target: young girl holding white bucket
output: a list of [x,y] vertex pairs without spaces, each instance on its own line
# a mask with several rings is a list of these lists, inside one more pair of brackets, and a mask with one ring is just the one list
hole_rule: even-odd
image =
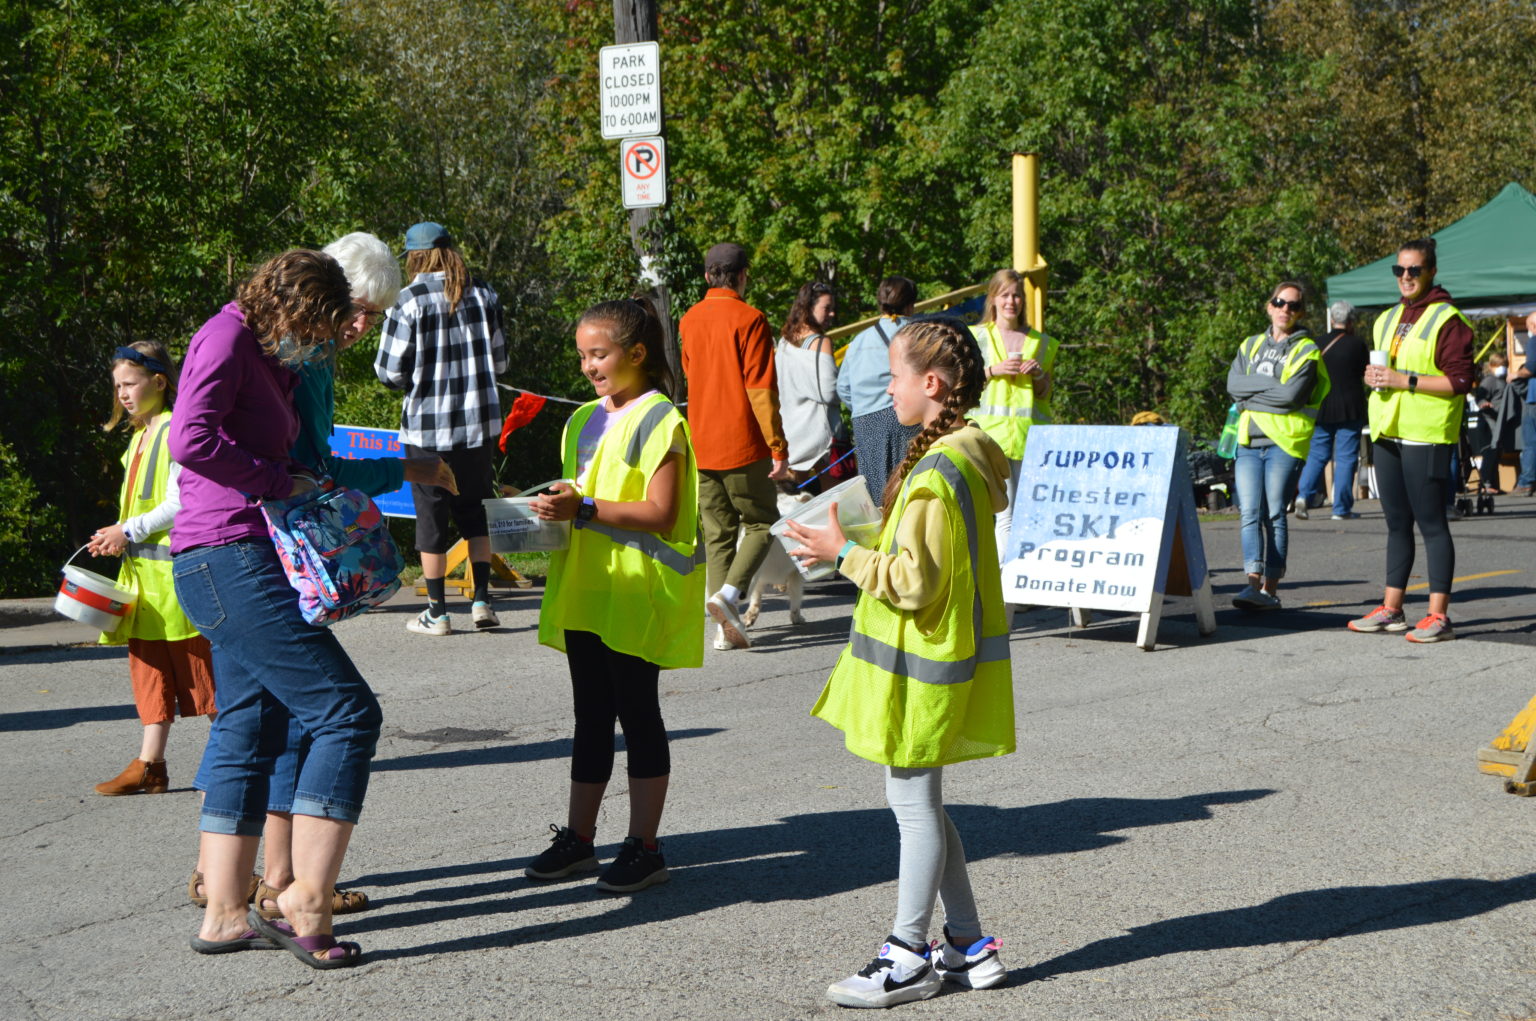
[[120,516],[116,522],[95,531],[87,548],[95,556],[122,556],[118,585],[135,593],[133,605],[115,629],[100,636],[102,644],[128,644],[130,675],[137,710],[144,728],[140,753],[117,777],[95,786],[98,795],[163,794],[169,786],[165,752],[170,727],[178,710],[182,716],[213,715],[215,709],[210,647],[183,613],[175,595],[171,571],[169,529],[180,506],[178,483],[180,468],[171,458],[166,442],[175,390],[175,365],[161,343],[142,341],[116,349],[112,369],[114,396],[112,416],[103,429],[113,430],[126,416],[134,431],[123,459],[126,472],[119,499]]

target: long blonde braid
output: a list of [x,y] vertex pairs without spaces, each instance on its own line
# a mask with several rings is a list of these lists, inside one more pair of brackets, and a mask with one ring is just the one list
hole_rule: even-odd
[[882,523],[889,518],[904,480],[937,439],[957,426],[965,414],[979,403],[986,382],[983,356],[973,334],[958,320],[946,317],[911,321],[900,329],[892,339],[891,344],[902,343],[902,356],[908,367],[917,372],[933,371],[948,383],[949,389],[938,417],[911,440],[904,461],[888,480],[882,498]]

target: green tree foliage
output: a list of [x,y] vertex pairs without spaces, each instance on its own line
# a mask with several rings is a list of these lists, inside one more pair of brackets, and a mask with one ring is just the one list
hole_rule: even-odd
[[[779,321],[800,283],[818,277],[838,285],[846,309],[871,308],[878,278],[899,271],[932,290],[949,281],[961,266],[951,224],[935,222],[928,194],[945,176],[932,151],[920,149],[915,127],[934,114],[934,102],[983,11],[965,0],[920,0],[900,5],[839,0],[809,5],[735,1],[722,6],[688,2],[662,5],[660,26],[668,155],[670,229],[681,237],[664,271],[682,308],[702,294],[702,251],[717,240],[739,240],[753,252],[752,300]],[[562,255],[583,253],[605,286],[617,284],[612,266],[633,264],[624,247],[607,244],[622,228],[616,145],[602,140],[597,117],[596,40],[612,40],[610,5],[579,0],[558,13],[566,44],[559,49],[552,96],[567,127],[555,144],[577,154],[568,208],[553,224],[551,243]]]
[[[113,346],[140,338],[161,339],[179,354],[199,322],[231,296],[233,283],[259,258],[293,244],[328,236],[362,164],[347,138],[362,109],[361,96],[323,0],[269,0],[260,4],[12,0],[0,8],[0,30],[11,43],[0,54],[0,262],[7,284],[0,306],[6,346],[0,369],[7,409],[5,436],[21,476],[31,481],[54,517],[37,516],[32,537],[52,565],[94,528],[115,519],[121,435],[105,438],[97,427],[111,406],[108,367]],[[47,586],[49,574],[6,553],[0,588],[15,591]]]
[[1307,183],[1291,180],[1269,134],[1270,100],[1296,70],[1245,0],[1090,0],[1065,6],[1044,0],[1011,0],[997,4],[972,49],[972,60],[949,80],[939,115],[927,127],[945,161],[957,170],[950,199],[977,277],[1010,259],[1010,152],[1041,153],[1041,252],[1051,265],[1046,326],[1065,345],[1057,375],[1057,419],[1125,422],[1138,409],[1153,408],[1198,431],[1209,431],[1224,404],[1224,371],[1241,337],[1265,325],[1259,307],[1273,281],[1294,275],[1317,279],[1336,253],[1317,233]]
[[[1536,53],[1536,8],[1525,0],[1476,0],[1462,4],[1431,0],[1280,0],[1268,20],[1282,47],[1295,53],[1305,71],[1277,108],[1276,134],[1293,173],[1313,190],[1323,230],[1338,240],[1351,264],[1380,258],[1408,238],[1428,234],[1483,205],[1511,178],[1536,185],[1536,89],[1532,87],[1532,55]],[[1286,144],[1282,133],[1306,125],[1306,144]]]

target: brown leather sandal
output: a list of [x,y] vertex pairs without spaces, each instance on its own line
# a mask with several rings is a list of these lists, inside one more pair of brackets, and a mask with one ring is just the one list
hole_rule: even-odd
[[[204,876],[200,871],[194,869],[188,881],[187,892],[190,901],[195,905],[202,908],[206,908],[208,900],[205,894],[198,893],[198,887],[205,885]],[[251,903],[261,882],[261,877],[252,873],[246,899],[246,903]]]
[[[367,893],[357,890],[344,890],[332,887],[332,915],[360,912],[369,909],[370,903]],[[280,892],[261,881],[254,891],[251,903],[262,918],[270,920],[282,917],[282,912],[276,905],[276,900]],[[269,908],[264,905],[269,901],[274,905]]]

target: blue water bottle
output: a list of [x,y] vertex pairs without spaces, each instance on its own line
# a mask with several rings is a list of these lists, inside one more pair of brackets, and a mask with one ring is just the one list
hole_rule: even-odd
[[1233,459],[1238,445],[1238,425],[1241,415],[1237,403],[1232,403],[1229,408],[1225,424],[1218,442],[1217,450],[1218,456],[1224,459]]

